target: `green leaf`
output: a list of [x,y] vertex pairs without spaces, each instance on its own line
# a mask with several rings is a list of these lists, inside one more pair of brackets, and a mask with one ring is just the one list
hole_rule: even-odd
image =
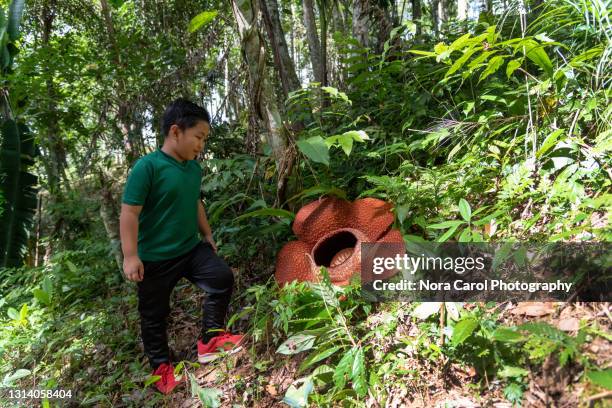
[[205,408],[217,408],[221,406],[221,402],[220,398],[223,393],[220,389],[216,388],[208,387],[200,387],[197,393],[198,397],[202,403]]
[[536,153],[536,157],[539,158],[554,146],[558,140],[561,135],[564,134],[564,129],[557,129],[547,136],[546,138]]
[[541,45],[532,39],[527,39],[518,44],[523,51],[527,58],[528,58],[537,65],[541,68],[550,76],[552,76],[553,72],[552,64],[547,54]]
[[419,50],[409,50],[408,52],[419,55],[421,55],[429,57],[435,57],[437,54],[434,52]]
[[355,350],[355,356],[353,361],[351,377],[353,389],[355,390],[358,395],[362,396],[362,397],[366,395],[367,391],[365,368],[363,349],[360,347]]
[[78,270],[76,266],[69,260],[68,260],[65,261],[66,265],[67,266],[71,273],[76,274],[78,273]]
[[463,67],[468,60],[474,53],[480,49],[482,49],[479,47],[474,47],[465,51],[463,55],[456,60],[453,64],[448,70],[445,75],[445,78],[451,75]]
[[524,369],[519,367],[509,366],[504,366],[503,369],[498,372],[498,376],[506,378],[519,378],[525,376],[526,376],[530,373],[528,371]]
[[47,275],[46,275],[42,283],[42,289],[50,295],[53,289],[52,287],[52,283],[50,277]]
[[26,320],[28,313],[28,305],[25,303],[24,303],[19,313],[19,318],[22,320]]
[[314,385],[311,377],[307,377],[303,379],[303,384],[297,389],[293,384],[288,388],[284,397],[282,401],[292,408],[300,408],[308,406],[308,396],[313,391]]
[[342,137],[338,139],[341,146],[343,150],[347,157],[351,155],[350,154],[352,150],[353,143],[353,139],[350,137]]
[[600,371],[590,371],[587,375],[590,381],[595,384],[605,388],[612,391],[612,368],[608,368],[608,369]]
[[302,371],[314,364],[329,357],[335,353],[343,347],[341,346],[333,346],[335,347],[326,348],[319,352],[311,354],[307,359],[303,361],[300,367],[299,371]]
[[22,17],[25,4],[25,0],[13,0],[9,6],[8,21],[7,32],[9,36],[10,41],[14,41],[18,39],[19,35],[19,29]]
[[520,67],[522,63],[522,59],[514,59],[510,61],[509,61],[506,68],[506,72],[507,78],[510,78],[514,71]]
[[[4,202],[0,202],[1,207],[0,216],[0,267],[10,266],[20,266],[28,241],[29,231],[37,205],[37,197],[36,193],[37,177],[28,171],[36,151],[32,136],[26,127],[12,120],[1,121],[0,170],[0,190],[3,196]],[[5,51],[7,47],[2,47]]]
[[458,225],[452,227],[440,237],[435,241],[438,242],[444,242],[450,238],[455,232],[458,229],[459,225]]
[[504,58],[500,56],[495,56],[489,61],[486,68],[481,74],[479,78],[479,82],[485,79],[489,76],[493,74],[502,66],[504,62]]
[[9,307],[7,311],[7,315],[13,320],[18,320],[19,318],[19,316],[18,311],[14,308],[13,307]]
[[448,221],[443,221],[445,222],[429,225],[426,227],[429,229],[445,229],[451,227],[455,227],[464,223],[463,221],[457,220],[452,220]]
[[209,11],[204,11],[192,18],[189,24],[188,31],[192,33],[198,30],[211,22],[218,14],[218,10],[213,10]]
[[492,264],[492,270],[496,270],[500,265],[508,259],[511,254],[510,253],[514,244],[510,242],[511,243],[504,243],[495,253],[494,258]]
[[243,219],[255,217],[263,217],[274,216],[278,217],[285,218],[292,220],[295,218],[295,214],[289,211],[281,209],[271,208],[265,208],[256,210],[242,215],[234,219],[234,223]]
[[43,304],[47,306],[51,304],[49,294],[43,290],[38,288],[37,288],[33,290],[33,294],[38,301]]
[[148,388],[147,387],[161,379],[161,376],[157,375],[152,375],[148,377],[144,383],[144,388]]
[[468,222],[469,223],[471,219],[471,212],[472,214],[471,208],[469,204],[465,199],[461,198],[458,205],[460,213],[464,220]]
[[470,40],[470,33],[467,33],[462,36],[458,38],[450,44],[449,49],[452,50],[459,50],[466,44],[474,42],[474,39]]
[[329,149],[325,142],[323,138],[319,136],[315,136],[304,140],[298,140],[297,145],[300,151],[307,157],[314,162],[321,163],[329,166]]
[[9,384],[15,381],[16,380],[29,376],[31,373],[31,371],[26,369],[17,369],[13,374],[9,375],[6,376],[3,380],[3,384]]
[[355,141],[359,142],[363,142],[366,140],[370,140],[370,139],[366,132],[362,130],[351,130],[353,131],[348,131],[342,134],[342,136],[350,137]]
[[492,334],[492,339],[496,341],[512,343],[524,341],[525,339],[521,333],[511,329],[503,327],[498,327]]
[[472,318],[468,318],[460,321],[456,324],[453,331],[452,340],[452,344],[455,346],[462,344],[466,339],[470,337],[479,324],[476,320]]
[[310,349],[313,347],[316,337],[317,336],[305,334],[299,333],[300,334],[293,335],[280,345],[276,352],[281,354],[288,355],[298,354],[299,353]]
[[334,383],[339,390],[343,389],[346,383],[346,375],[350,374],[353,366],[354,356],[354,349],[350,349],[350,350],[346,352],[336,367],[333,375],[333,379]]
[[352,104],[352,101],[348,98],[347,94],[338,90],[337,88],[324,86],[326,87],[321,87],[321,91],[322,90],[332,96],[332,97],[341,99],[349,103],[350,104]]

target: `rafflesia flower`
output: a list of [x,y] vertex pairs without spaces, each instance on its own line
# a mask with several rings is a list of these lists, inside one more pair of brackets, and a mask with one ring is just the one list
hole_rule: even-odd
[[292,228],[298,240],[287,243],[277,255],[275,278],[280,285],[296,280],[316,282],[321,278],[319,271],[322,266],[326,267],[332,283],[336,285],[347,285],[352,276],[360,272],[361,266],[361,243],[396,243],[394,252],[404,253],[403,239],[399,230],[392,228],[394,217],[391,204],[375,198],[364,198],[351,202],[333,197],[326,197],[314,201],[301,208],[296,215]]

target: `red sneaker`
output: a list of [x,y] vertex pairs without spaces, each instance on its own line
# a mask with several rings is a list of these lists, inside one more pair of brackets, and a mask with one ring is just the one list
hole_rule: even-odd
[[169,394],[177,385],[183,381],[182,377],[177,381],[174,375],[174,367],[169,363],[162,363],[153,373],[153,375],[162,377],[154,383],[155,387],[163,394]]
[[229,355],[235,353],[241,350],[242,348],[241,344],[244,337],[243,335],[234,335],[223,331],[221,334],[210,339],[208,343],[204,344],[199,338],[197,342],[198,354],[198,361],[201,363],[207,363],[212,361],[219,357],[222,354],[217,350],[229,351]]

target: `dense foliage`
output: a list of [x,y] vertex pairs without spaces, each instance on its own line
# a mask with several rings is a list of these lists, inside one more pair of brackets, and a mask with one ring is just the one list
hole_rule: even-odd
[[[190,392],[206,406],[218,406],[220,399],[247,406],[283,401],[291,406],[365,406],[401,403],[403,397],[429,394],[433,373],[461,367],[471,374],[464,378],[474,396],[498,395],[517,405],[551,364],[570,373],[573,389],[582,389],[581,401],[611,387],[611,371],[588,348],[591,343],[610,350],[609,313],[583,320],[571,334],[543,321],[509,322],[499,305],[370,304],[362,299],[358,287],[336,288],[325,281],[317,285],[293,284],[280,289],[271,279],[277,250],[292,236],[290,224],[299,206],[326,193],[350,199],[374,196],[394,202],[396,221],[406,241],[610,241],[612,115],[610,71],[612,48],[608,5],[597,1],[576,3],[562,0],[524,5],[522,1],[493,7],[476,19],[440,18],[438,2],[424,3],[420,19],[404,2],[315,1],[322,46],[326,42],[328,79],[318,83],[304,22],[307,1],[127,1],[33,0],[26,5],[23,37],[11,72],[6,72],[14,114],[28,125],[41,151],[34,168],[41,187],[36,223],[22,244],[27,255],[24,266],[0,269],[0,373],[3,387],[73,389],[80,406],[158,406],[171,403],[147,388],[151,381],[141,353],[134,287],[122,280],[117,240],[117,210],[123,182],[132,163],[159,143],[158,123],[166,102],[185,95],[205,105],[213,116],[213,130],[203,158],[205,206],[221,254],[237,272],[237,288],[230,325],[251,335],[248,357],[251,380],[234,380],[231,359],[216,366],[225,375],[215,386],[201,382],[195,365],[185,362],[178,368],[187,374]],[[256,27],[267,51],[257,87],[231,3],[278,9],[300,89],[287,89],[270,31]],[[265,98],[283,121],[286,163],[275,154],[269,120],[257,113],[255,94]],[[186,284],[177,290],[175,320],[196,326],[198,306]],[[367,3],[372,24],[367,45],[355,33],[356,5]],[[272,385],[273,370],[294,364],[292,383]],[[192,335],[175,324],[173,334]],[[0,205],[11,197],[1,190]],[[269,83],[274,93],[258,92]]]

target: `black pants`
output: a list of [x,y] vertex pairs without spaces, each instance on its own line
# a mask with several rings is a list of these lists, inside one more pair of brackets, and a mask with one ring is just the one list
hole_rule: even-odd
[[202,320],[202,334],[211,329],[223,329],[233,287],[234,277],[231,270],[222,259],[217,256],[209,243],[205,242],[200,242],[188,253],[172,259],[154,262],[143,262],[144,268],[144,276],[142,281],[138,283],[138,295],[139,303],[138,308],[141,320],[141,331],[145,354],[154,370],[161,363],[170,361],[167,337],[167,318],[170,312],[170,296],[177,282],[184,277],[205,291],[207,295],[202,306],[203,315]]

